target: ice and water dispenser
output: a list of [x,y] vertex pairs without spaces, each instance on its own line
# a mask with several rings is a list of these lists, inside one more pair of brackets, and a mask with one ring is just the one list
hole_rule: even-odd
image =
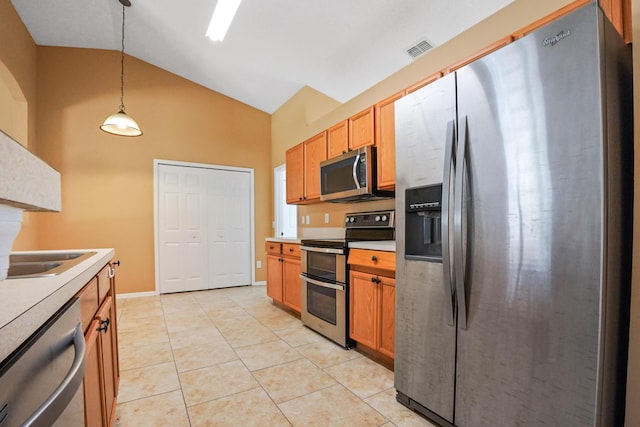
[[442,243],[441,214],[442,184],[417,187],[406,189],[405,198],[405,259],[411,259],[438,262],[442,262]]

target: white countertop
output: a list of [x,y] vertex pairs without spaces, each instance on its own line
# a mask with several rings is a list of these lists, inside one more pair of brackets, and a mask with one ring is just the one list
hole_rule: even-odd
[[0,361],[4,360],[8,355],[43,324],[64,304],[69,300],[105,266],[113,257],[115,253],[114,249],[106,248],[102,249],[82,249],[51,251],[15,252],[22,253],[86,252],[92,251],[97,253],[57,276],[34,278],[0,280]]
[[272,237],[268,237],[264,240],[268,242],[290,243],[295,244],[299,244],[301,243],[301,239],[297,238],[286,238]]
[[383,241],[365,241],[349,242],[348,244],[349,248],[364,249],[385,251],[394,252],[396,251],[396,244],[395,240],[385,240]]

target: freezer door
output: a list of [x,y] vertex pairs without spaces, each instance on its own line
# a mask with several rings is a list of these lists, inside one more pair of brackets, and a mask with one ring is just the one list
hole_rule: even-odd
[[[451,141],[455,135],[447,134],[447,129],[453,132],[455,120],[455,75],[449,75],[397,101],[395,113],[396,127],[396,301],[395,388],[406,400],[402,402],[418,410],[422,406],[450,422],[453,421],[455,340],[455,329],[453,318],[451,283],[445,283],[443,266],[447,266],[448,254],[443,254],[444,263],[405,259],[406,232],[405,227],[405,192],[406,188],[443,183],[447,141]],[[444,231],[447,214],[443,199],[442,222]],[[443,230],[443,250],[446,237]]]
[[458,71],[457,79],[460,144],[464,143],[465,163],[463,180],[465,211],[460,240],[464,245],[464,261],[455,278],[458,284],[464,275],[464,288],[459,288],[459,311],[466,310],[466,327],[458,330],[455,418],[456,426],[516,426],[549,425],[564,426],[595,425],[597,394],[603,264],[604,161],[603,114],[599,37],[602,21],[594,3]]

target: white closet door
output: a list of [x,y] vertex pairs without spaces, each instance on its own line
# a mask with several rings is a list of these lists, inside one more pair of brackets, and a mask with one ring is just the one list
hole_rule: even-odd
[[251,284],[251,184],[251,174],[247,172],[216,169],[210,169],[208,174],[207,213],[209,252],[209,275],[210,287],[219,288]]
[[166,165],[158,165],[159,223],[159,275],[160,293],[166,293],[208,289],[208,282],[206,227],[206,184],[207,178],[205,169]]

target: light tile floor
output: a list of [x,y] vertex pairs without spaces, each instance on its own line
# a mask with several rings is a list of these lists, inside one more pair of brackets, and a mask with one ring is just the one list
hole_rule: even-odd
[[121,378],[115,426],[385,426],[432,426],[428,422],[395,401],[392,372],[353,350],[345,350],[303,326],[298,318],[273,305],[263,286],[255,286],[118,300],[118,314]]

